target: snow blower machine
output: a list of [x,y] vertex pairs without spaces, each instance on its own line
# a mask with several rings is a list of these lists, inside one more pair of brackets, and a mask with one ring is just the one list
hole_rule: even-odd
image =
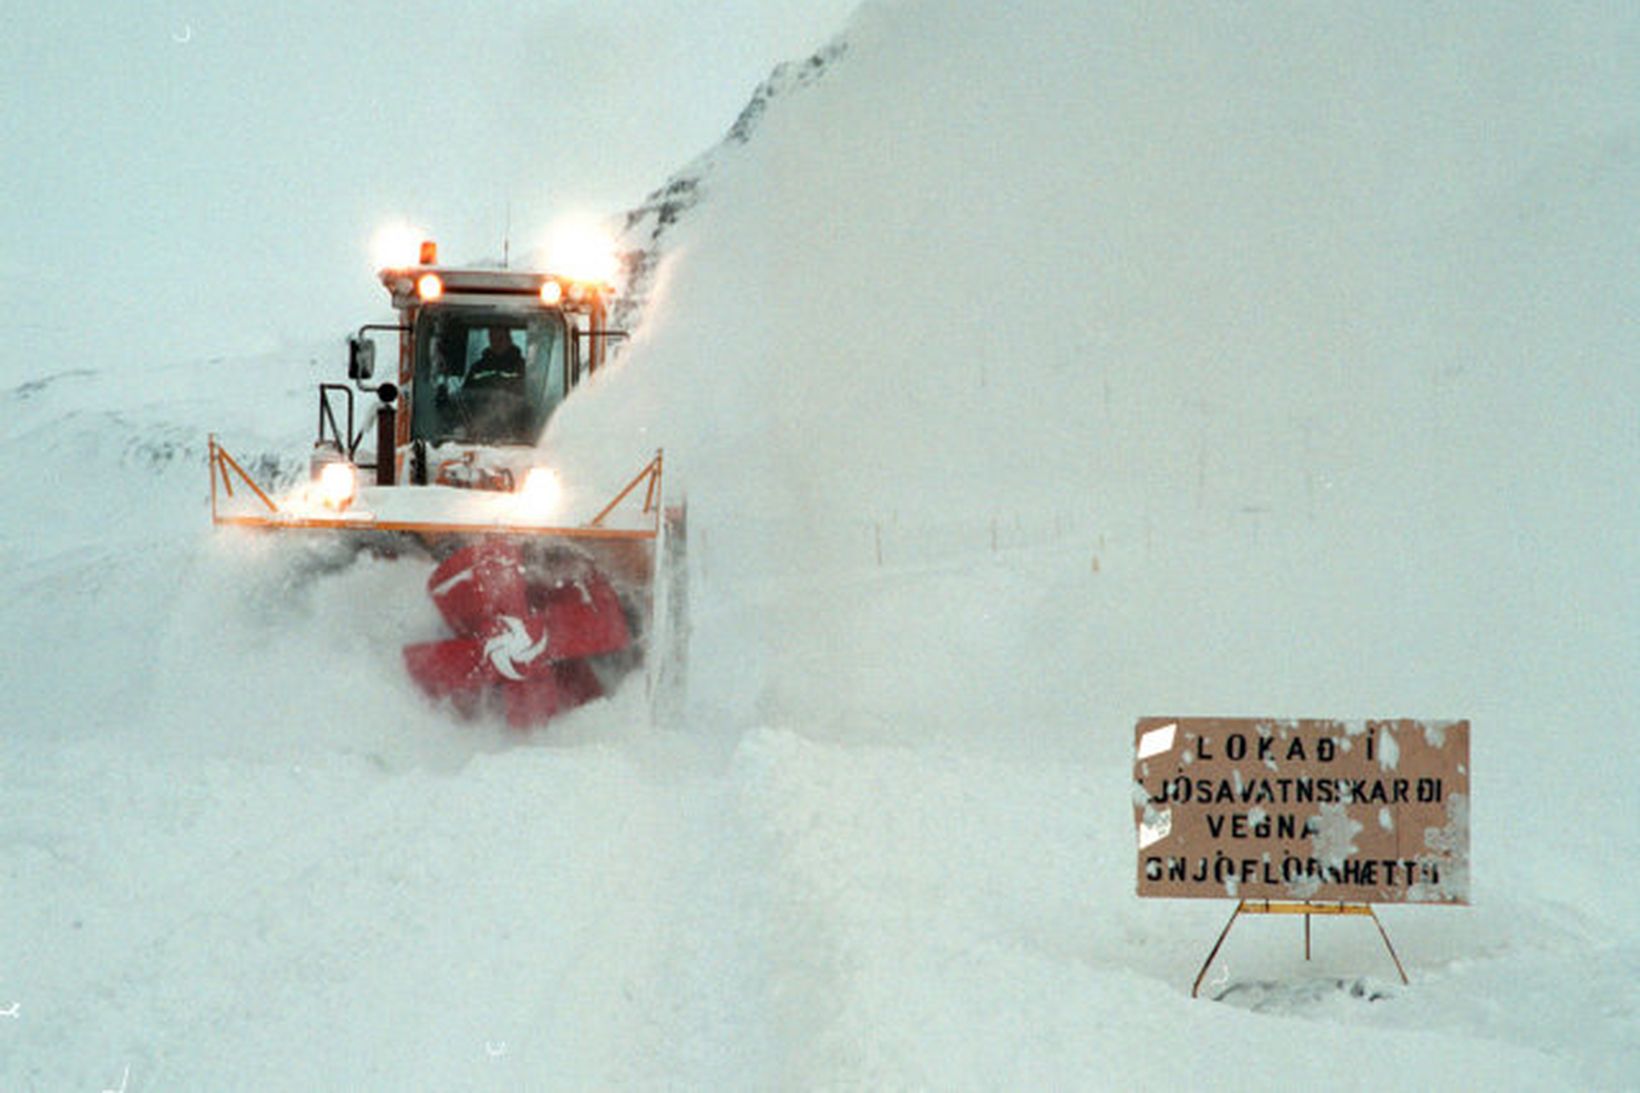
[[[395,324],[365,324],[348,342],[348,383],[321,383],[318,392],[318,429],[307,480],[282,493],[261,487],[212,435],[209,442],[212,518],[216,525],[337,536],[360,548],[391,554],[423,550],[437,562],[426,587],[451,635],[406,645],[402,657],[412,679],[431,697],[470,717],[500,712],[513,727],[531,727],[611,691],[629,675],[642,674],[657,714],[676,701],[683,670],[685,509],[662,502],[663,456],[658,450],[619,490],[576,513],[565,512],[567,492],[534,445],[554,411],[604,365],[610,341],[623,334],[607,329],[609,283],[549,273],[439,266],[436,245],[421,242],[413,262],[393,262],[379,273],[399,318]],[[374,383],[377,340],[397,340],[397,381]],[[355,430],[358,395],[368,399]]]

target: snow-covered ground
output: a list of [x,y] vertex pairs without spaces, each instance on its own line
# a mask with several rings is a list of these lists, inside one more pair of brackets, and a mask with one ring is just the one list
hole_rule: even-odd
[[[7,362],[26,378],[0,393],[0,725],[0,1086],[6,1089],[698,1087],[1167,1088],[1624,1088],[1640,1084],[1640,794],[1627,770],[1640,696],[1640,215],[1640,20],[1624,8],[1480,15],[1471,7],[1094,12],[1072,3],[1009,12],[944,0],[868,2],[817,66],[788,71],[735,138],[683,172],[688,207],[635,219],[630,243],[655,249],[636,336],[619,365],[564,410],[543,442],[572,481],[616,479],[664,445],[673,489],[689,495],[693,637],[684,723],[651,727],[641,695],[624,692],[526,738],[427,710],[399,665],[400,644],[437,634],[422,564],[364,559],[332,570],[297,546],[208,531],[204,434],[268,471],[301,463],[316,382],[340,371],[334,340],[257,359],[133,361],[123,372]],[[1382,908],[1413,983],[1402,987],[1368,922],[1318,922],[1316,960],[1305,963],[1296,922],[1238,925],[1200,1001],[1188,987],[1229,906],[1136,899],[1130,791],[1131,724],[1147,713],[1466,717],[1474,721],[1473,908]]]

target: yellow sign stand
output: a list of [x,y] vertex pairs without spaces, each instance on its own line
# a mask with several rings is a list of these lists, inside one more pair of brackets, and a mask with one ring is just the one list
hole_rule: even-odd
[[1381,922],[1370,904],[1291,902],[1263,900],[1241,900],[1219,936],[1196,978],[1192,988],[1192,998],[1197,997],[1201,983],[1238,917],[1244,914],[1280,914],[1287,915],[1302,914],[1305,919],[1305,960],[1311,959],[1311,917],[1317,915],[1332,916],[1347,915],[1371,917],[1378,930],[1404,984],[1408,984],[1409,980]]

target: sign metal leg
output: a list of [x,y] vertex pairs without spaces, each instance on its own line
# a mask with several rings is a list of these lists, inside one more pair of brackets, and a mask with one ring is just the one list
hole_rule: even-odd
[[1403,984],[1409,985],[1410,981],[1381,921],[1371,904],[1326,904],[1241,900],[1209,953],[1192,986],[1192,998],[1199,997],[1199,988],[1210,966],[1218,954],[1237,918],[1243,914],[1300,914],[1304,916],[1305,934],[1305,959],[1310,961],[1312,954],[1311,918],[1316,915],[1351,916],[1367,916],[1371,917],[1393,961]]
[[1246,905],[1239,901],[1237,907],[1226,924],[1201,968],[1194,982],[1192,989],[1192,998],[1198,997],[1199,987],[1214,959],[1218,953],[1235,922]]
[[1366,908],[1367,912],[1372,918],[1395,964],[1403,985],[1409,985],[1409,979],[1380,919],[1369,903]]

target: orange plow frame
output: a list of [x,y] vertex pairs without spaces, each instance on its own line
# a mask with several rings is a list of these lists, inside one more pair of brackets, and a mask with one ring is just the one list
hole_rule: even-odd
[[[301,515],[283,510],[217,441],[214,434],[209,437],[212,520],[216,525],[289,529],[321,529],[400,532],[431,537],[448,536],[500,535],[602,540],[657,540],[662,513],[660,504],[663,454],[660,450],[587,524],[567,526],[493,523],[455,523],[409,520],[385,520],[367,517]],[[642,514],[648,518],[648,527],[623,529],[603,527],[603,521],[642,485],[646,486]],[[239,479],[265,507],[266,513],[223,513],[219,504],[219,492],[233,499],[235,478]]]

